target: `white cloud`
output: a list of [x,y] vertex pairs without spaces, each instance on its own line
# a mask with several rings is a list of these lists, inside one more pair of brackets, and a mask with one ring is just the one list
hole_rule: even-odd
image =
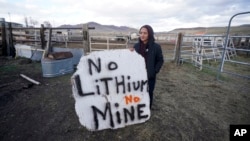
[[[54,26],[58,26],[62,24],[74,24],[85,23],[91,21],[97,22],[101,24],[122,26],[123,25],[138,28],[145,24],[151,24],[156,31],[167,31],[183,27],[206,26],[227,26],[230,17],[237,13],[246,11],[250,9],[250,1],[248,0],[204,0],[201,1],[197,0],[155,0],[136,0],[130,1],[122,0],[118,1],[114,0],[107,0],[103,1],[97,0],[80,1],[76,0],[49,0],[51,1],[43,0],[0,0],[1,9],[0,10],[0,18],[2,17],[9,21],[11,16],[12,22],[17,22],[24,23],[24,16],[31,17],[39,22],[39,25],[46,21],[50,21]],[[235,25],[246,24],[250,24],[250,14],[237,17],[233,22]]]

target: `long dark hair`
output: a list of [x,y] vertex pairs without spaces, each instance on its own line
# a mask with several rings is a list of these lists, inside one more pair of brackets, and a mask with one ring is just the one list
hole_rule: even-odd
[[[140,29],[139,31],[141,31],[142,28],[146,28],[148,32],[148,44],[151,45],[155,42],[153,41],[155,41],[153,28],[149,25],[143,25]],[[139,42],[142,43],[141,39],[139,37]]]

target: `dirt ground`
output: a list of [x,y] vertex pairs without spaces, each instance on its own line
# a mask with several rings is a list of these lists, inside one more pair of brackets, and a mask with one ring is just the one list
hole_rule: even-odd
[[[113,130],[109,129],[95,132],[91,132],[81,125],[75,112],[70,80],[71,74],[50,78],[46,78],[42,77],[41,63],[22,58],[15,59],[0,57],[0,141],[14,140],[37,141],[42,140],[51,141],[49,140],[92,141],[101,140],[122,141],[162,141],[196,140],[209,141],[225,141],[229,140],[229,124],[250,124],[250,83],[249,79],[226,77],[221,81],[216,81],[216,75],[208,71],[199,71],[189,64],[185,64],[178,66],[170,62],[166,62],[157,77],[157,82],[154,95],[154,101],[150,120],[144,123],[128,126],[124,128]],[[41,82],[41,85],[33,85],[26,80],[20,77],[21,73]]]

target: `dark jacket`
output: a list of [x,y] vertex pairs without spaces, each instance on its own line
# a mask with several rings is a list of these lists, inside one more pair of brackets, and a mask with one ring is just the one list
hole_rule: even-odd
[[[148,79],[155,79],[156,75],[160,70],[162,66],[164,61],[163,59],[162,50],[160,45],[154,42],[152,42],[148,44],[148,50],[146,56],[147,59],[146,63],[146,67],[147,71]],[[134,47],[137,53],[139,53],[140,46],[141,42],[139,42],[135,44]]]

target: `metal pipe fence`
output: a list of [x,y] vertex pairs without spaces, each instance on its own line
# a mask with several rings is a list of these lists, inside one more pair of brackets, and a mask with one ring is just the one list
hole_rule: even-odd
[[[223,71],[225,62],[225,56],[227,53],[228,44],[230,37],[229,32],[230,34],[231,23],[234,17],[239,16],[237,15],[250,14],[250,11],[246,12],[238,13],[232,16],[229,21],[226,34],[226,38],[224,44],[224,48],[222,56],[222,61],[220,65],[220,69],[218,71],[217,75],[217,79],[219,79],[220,74],[223,72],[233,74],[237,74],[237,76],[241,76],[245,78],[248,78],[249,80],[250,76],[250,75],[246,74],[248,75],[239,75],[236,73],[227,71]],[[249,39],[248,41],[248,50],[249,48]],[[234,63],[236,62],[230,61],[228,62]],[[249,62],[246,63],[249,64]],[[245,63],[240,63],[243,64]]]
[[105,50],[114,49],[127,48],[128,46],[128,41],[129,41],[127,37],[123,36],[125,37],[121,37],[105,36],[90,36],[89,39],[90,52],[95,51]]
[[[217,72],[217,75],[220,75],[222,73],[226,73],[231,75],[238,76],[245,78],[250,78],[250,53],[249,55],[250,49],[250,44],[249,42],[250,36],[228,36],[228,40],[226,36],[218,35],[212,35],[194,36],[184,35],[181,43],[180,50],[180,56],[181,62],[191,63],[195,66],[200,70],[204,68],[208,68]],[[236,39],[240,39],[239,44],[236,44]],[[218,71],[222,69],[224,71]],[[222,62],[223,66],[221,67]]]

